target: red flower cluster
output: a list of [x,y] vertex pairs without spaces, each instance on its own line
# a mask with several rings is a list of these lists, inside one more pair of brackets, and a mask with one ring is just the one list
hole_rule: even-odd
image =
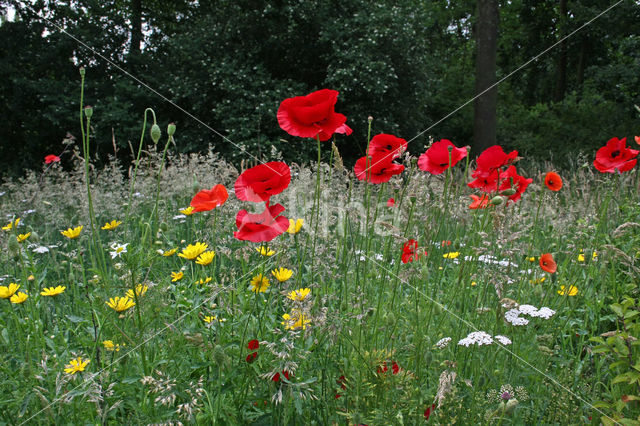
[[619,139],[615,137],[608,141],[606,145],[598,150],[594,161],[594,165],[597,170],[603,173],[614,173],[617,171],[621,173],[631,170],[637,164],[637,156],[640,151],[626,147],[626,138]]
[[258,340],[254,339],[250,341],[249,340],[247,347],[250,351],[256,351],[251,353],[246,357],[246,362],[251,363],[257,358],[257,351],[256,350],[259,348],[259,344]]
[[281,204],[269,205],[270,197],[280,193],[287,188],[291,180],[290,168],[283,162],[269,162],[252,168],[245,171],[239,176],[234,185],[236,196],[241,200],[255,202],[265,202],[265,209],[262,213],[254,214],[250,213],[246,210],[240,210],[236,217],[236,224],[238,231],[234,232],[234,237],[240,240],[256,242],[266,242],[270,241],[287,230],[289,226],[289,220],[285,217],[280,215],[285,209]]
[[[276,382],[280,381],[280,373],[275,373],[273,377],[272,376],[272,381]],[[290,374],[288,371],[284,370],[283,369],[282,373],[284,377],[288,380],[290,380]],[[292,374],[291,375],[292,377]]]
[[[381,366],[378,366],[377,370],[377,374],[383,374],[389,371],[386,360]],[[394,361],[391,361],[392,365],[391,366],[392,374],[394,375],[398,374],[398,373],[401,369],[398,364]]]
[[467,148],[458,148],[450,141],[446,139],[443,139],[432,144],[418,159],[418,167],[422,170],[430,173],[436,175],[442,174],[447,169],[454,166],[454,165],[467,156]]
[[349,135],[352,131],[346,124],[346,116],[335,112],[335,106],[339,92],[334,90],[323,89],[304,96],[300,96],[286,99],[281,103],[277,113],[277,119],[281,128],[293,136],[313,138],[317,137],[322,141],[326,141],[335,133],[343,133]]
[[[422,253],[418,252],[418,243],[415,239],[411,239],[404,243],[401,259],[403,263],[413,262],[414,260],[418,260]],[[426,251],[424,251],[424,255],[428,255]]]
[[405,166],[392,162],[406,151],[407,145],[406,140],[387,134],[378,134],[371,139],[367,155],[357,160],[354,167],[354,171],[358,180],[365,180],[368,182],[376,184],[387,182],[395,175],[403,173]]
[[49,164],[53,162],[58,162],[61,160],[60,157],[52,154],[45,156],[45,164]]
[[424,416],[425,420],[428,420],[430,416],[435,409],[436,408],[436,404],[434,403],[424,411]]
[[201,190],[193,197],[189,205],[194,208],[193,212],[198,212],[209,211],[224,204],[228,198],[228,193],[225,187],[221,184],[217,184],[210,190]]
[[[336,381],[342,390],[346,390],[347,389],[346,384],[346,379],[344,375],[341,375]],[[335,398],[336,399],[340,398],[342,395],[338,393],[336,393]]]
[[[517,159],[517,151],[513,151],[508,154],[498,145],[494,145],[481,153],[477,160],[477,169],[471,174],[475,179],[467,185],[470,187],[478,189],[487,194],[499,191],[507,196],[510,201],[517,202],[528,186],[532,182],[531,178],[527,179],[517,173],[516,167],[511,164]],[[488,204],[483,202],[485,200],[474,197],[474,202],[469,208],[483,208]]]

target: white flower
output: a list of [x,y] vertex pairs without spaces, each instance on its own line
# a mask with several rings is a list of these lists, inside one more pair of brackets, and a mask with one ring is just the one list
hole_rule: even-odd
[[479,346],[485,345],[489,345],[493,343],[493,339],[491,335],[483,331],[473,332],[468,334],[466,338],[462,339],[458,342],[458,345],[466,346],[467,347],[471,345],[476,344]]
[[32,252],[37,253],[41,254],[49,252],[49,248],[45,246],[38,246],[34,248],[33,248]]
[[113,260],[117,257],[120,257],[121,254],[127,252],[127,247],[128,243],[121,245],[120,244],[113,242],[110,247],[112,250],[110,254]]
[[523,305],[519,305],[518,309],[522,314],[526,315],[535,316],[538,311],[538,309],[534,306],[525,304]]
[[436,346],[441,349],[446,347],[450,342],[453,339],[450,337],[446,337],[441,339],[436,343]]
[[512,344],[512,341],[508,338],[505,336],[499,335],[494,336],[494,338],[503,345],[508,345]]
[[535,313],[536,314],[531,316],[539,317],[544,319],[548,319],[556,313],[555,311],[547,307],[542,307]]
[[519,316],[521,312],[517,309],[515,308],[510,310],[505,313],[505,320],[515,326],[521,326],[529,324],[529,320],[525,318]]
[[185,219],[186,217],[187,216],[183,214],[179,214],[174,216],[173,217],[174,220]]

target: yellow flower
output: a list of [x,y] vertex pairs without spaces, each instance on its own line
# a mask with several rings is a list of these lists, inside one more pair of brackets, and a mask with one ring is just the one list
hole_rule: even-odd
[[83,228],[83,226],[81,225],[75,228],[69,228],[65,231],[60,231],[62,235],[70,239],[74,239],[78,237]]
[[184,209],[178,211],[180,211],[180,213],[187,215],[185,216],[189,216],[193,214],[194,212],[194,208],[191,206],[188,207]]
[[[583,262],[585,261],[585,257],[583,251],[581,250],[577,258],[577,259],[579,262]],[[592,260],[596,260],[597,256],[597,252],[595,250],[592,254]]]
[[125,346],[125,344],[119,345],[121,344],[113,344],[115,343],[111,340],[106,340],[102,342],[104,347],[107,351],[119,351],[121,348],[121,346]]
[[546,280],[546,276],[543,276],[543,277],[536,279],[528,281],[530,282],[530,283],[535,285],[536,284],[541,284]]
[[477,286],[477,282],[476,281],[472,281],[471,284],[472,287]]
[[55,287],[44,288],[43,290],[40,294],[43,296],[55,296],[60,294],[64,292],[66,288],[66,286],[56,286],[58,287],[53,288]]
[[[147,291],[149,286],[141,284],[138,284],[135,288],[135,292],[138,297],[140,297],[144,295]],[[131,298],[129,299],[135,300],[134,293],[132,289],[129,289],[126,294],[126,297]]]
[[289,228],[288,226],[287,232],[291,234],[297,234],[301,229],[304,223],[304,220],[300,218],[294,221],[294,219],[289,219]]
[[575,296],[578,292],[578,288],[572,285],[566,290],[564,285],[560,285],[560,290],[558,290],[558,294],[563,296],[566,295],[571,296]]
[[194,260],[208,248],[208,244],[204,243],[196,242],[194,245],[190,244],[185,248],[182,251],[178,256],[185,258],[189,260]]
[[285,320],[281,324],[285,326],[285,329],[289,329],[294,330],[299,328],[306,329],[307,325],[311,323],[311,320],[305,315],[300,311],[295,309],[291,311],[291,314],[285,314],[281,317]]
[[263,256],[269,257],[274,255],[275,253],[276,252],[264,246],[260,246],[262,247],[256,248],[256,251]]
[[251,291],[258,293],[259,292],[265,292],[266,290],[270,285],[268,278],[264,277],[262,274],[258,274],[258,275],[253,277],[251,281]]
[[29,296],[25,293],[24,292],[20,292],[15,294],[10,297],[10,302],[16,304],[20,304],[24,302]]
[[206,316],[202,319],[207,323],[210,323],[216,319],[216,317],[212,316]]
[[162,256],[167,257],[169,257],[173,255],[177,252],[177,248],[175,248],[165,251],[162,252]]
[[27,280],[29,281],[33,281],[35,280],[35,276],[31,274],[31,275],[28,276]]
[[276,269],[271,272],[274,277],[280,282],[285,282],[291,278],[293,273],[293,271],[285,268],[278,268],[280,269]]
[[215,256],[215,252],[213,251],[205,251],[197,258],[196,263],[205,266],[210,264],[213,260]]
[[2,227],[3,230],[8,231],[15,227],[19,224],[20,220],[20,218],[18,218],[13,221],[10,222],[6,225]]
[[76,358],[78,359],[72,359],[69,364],[69,365],[64,366],[67,368],[64,369],[65,373],[73,375],[77,372],[79,372],[84,371],[85,367],[90,363],[89,359],[84,360],[80,357]]
[[128,297],[120,297],[110,298],[110,301],[105,302],[109,307],[113,309],[117,312],[122,312],[134,306],[135,302]]
[[107,230],[111,230],[115,229],[123,223],[120,221],[113,220],[110,222],[106,222],[105,225],[100,229]]
[[295,301],[301,301],[305,300],[310,293],[312,291],[308,288],[304,288],[296,290],[290,292],[287,296],[287,298],[288,298]]
[[526,259],[530,262],[535,262],[536,260],[537,259],[533,256],[528,257]]
[[25,234],[20,234],[16,237],[18,242],[22,242],[29,238],[31,234],[31,232],[29,232]]
[[10,283],[9,286],[0,286],[0,299],[5,299],[9,298],[14,295],[14,294],[20,287],[20,285],[15,283]]
[[184,274],[182,271],[177,271],[179,272],[171,272],[172,282],[175,282],[180,280],[183,278]]
[[453,259],[457,258],[460,254],[459,252],[448,252],[450,253],[443,254],[443,257],[447,259]]
[[200,279],[200,280],[195,282],[195,284],[199,284],[201,285],[206,284],[212,281],[212,277],[206,277],[206,279]]

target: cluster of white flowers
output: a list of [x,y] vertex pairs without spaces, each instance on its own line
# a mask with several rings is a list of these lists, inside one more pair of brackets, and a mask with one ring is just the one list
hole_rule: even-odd
[[465,256],[464,259],[466,261],[476,260],[483,263],[488,264],[493,264],[505,267],[518,267],[518,265],[514,263],[507,260],[500,260],[496,257],[491,255],[481,255],[476,258],[472,256]]
[[503,345],[508,345],[512,344],[512,342],[508,337],[501,335],[497,335],[493,337],[497,340],[497,341]]
[[436,346],[441,349],[446,347],[450,342],[453,339],[450,337],[446,337],[441,339],[436,343]]
[[[355,250],[355,255],[358,256],[360,261],[365,261],[367,257],[365,252],[361,250]],[[385,259],[383,255],[378,253],[374,253],[372,257],[377,261],[381,262]],[[395,261],[391,260],[391,264],[395,263],[393,262]]]
[[538,318],[548,319],[556,313],[555,311],[547,307],[543,307],[539,309],[534,306],[525,304],[509,310],[505,314],[505,320],[511,324],[516,326],[525,325],[529,324],[529,320],[520,316],[521,315],[527,315],[531,317]]
[[480,346],[485,345],[489,345],[493,343],[494,339],[503,345],[510,345],[512,342],[508,337],[500,335],[492,336],[487,333],[483,331],[478,331],[469,333],[466,338],[461,339],[458,343],[458,345],[464,346],[468,347],[474,344]]

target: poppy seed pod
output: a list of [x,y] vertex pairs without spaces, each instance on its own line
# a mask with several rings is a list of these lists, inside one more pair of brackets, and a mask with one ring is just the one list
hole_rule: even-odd
[[83,77],[85,76],[85,66],[84,68],[83,66],[79,68],[79,72],[82,78]]
[[154,144],[157,144],[161,136],[161,132],[160,127],[156,124],[154,123],[151,129],[150,134]]
[[174,123],[170,123],[167,128],[167,132],[168,136],[173,136],[173,133],[174,135],[176,129],[176,125]]
[[509,188],[501,192],[501,195],[507,196],[508,197],[513,195],[517,192],[515,188]]
[[501,196],[499,195],[494,197],[493,197],[490,202],[491,205],[499,205],[503,204],[504,200],[505,199]]
[[93,109],[91,106],[87,105],[84,109],[85,116],[89,119],[91,119],[93,113]]

